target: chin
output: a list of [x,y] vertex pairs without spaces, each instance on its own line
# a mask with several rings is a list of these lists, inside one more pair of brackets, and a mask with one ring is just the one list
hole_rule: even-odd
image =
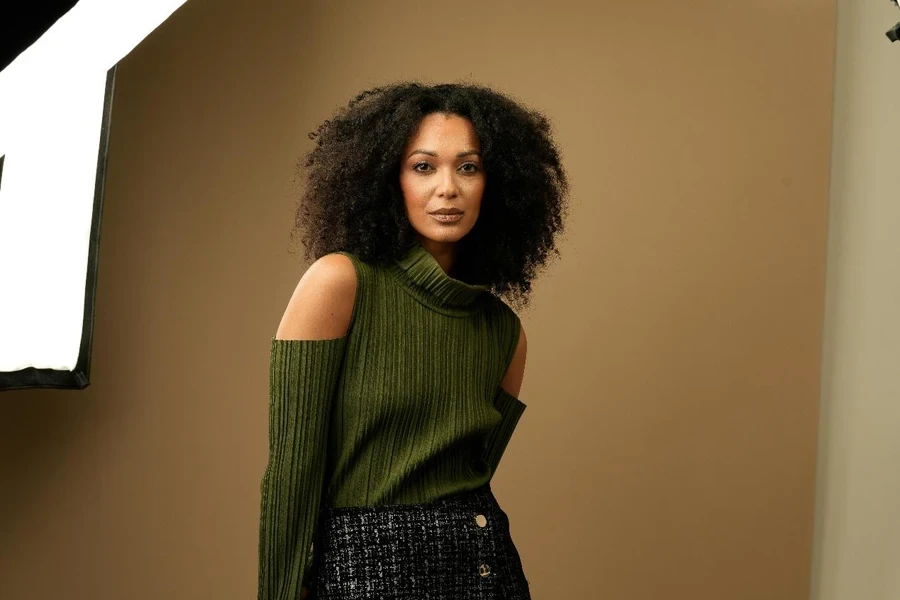
[[455,243],[462,239],[471,231],[471,227],[441,227],[439,228],[429,227],[419,231],[419,235],[434,242],[449,243]]

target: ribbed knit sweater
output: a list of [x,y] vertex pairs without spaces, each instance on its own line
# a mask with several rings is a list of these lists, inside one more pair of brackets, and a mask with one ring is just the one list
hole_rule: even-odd
[[357,288],[349,330],[342,338],[322,340],[271,340],[269,387],[269,460],[262,479],[259,539],[259,600],[294,600],[311,575],[314,532],[322,505],[338,507],[420,503],[479,487],[491,479],[526,405],[499,386],[514,355],[520,332],[519,317],[485,286],[471,285],[447,275],[430,253],[417,243],[402,259],[384,266],[367,263],[347,251],[356,271]]

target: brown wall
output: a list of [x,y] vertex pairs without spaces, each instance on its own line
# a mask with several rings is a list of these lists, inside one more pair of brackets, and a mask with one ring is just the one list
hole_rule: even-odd
[[255,597],[259,483],[266,460],[268,345],[304,265],[287,253],[294,160],[313,143],[305,135],[358,90],[407,76],[442,82],[471,75],[543,110],[552,118],[572,181],[572,215],[562,257],[536,285],[533,310],[522,314],[530,345],[522,398],[529,406],[494,481],[537,600],[558,598],[796,600],[808,598],[813,514],[834,36],[834,2],[512,2],[434,5],[396,2],[192,0],[121,62],[113,119],[91,383],[83,392],[43,390],[8,392],[0,400],[0,515],[0,597],[7,599],[244,599]]

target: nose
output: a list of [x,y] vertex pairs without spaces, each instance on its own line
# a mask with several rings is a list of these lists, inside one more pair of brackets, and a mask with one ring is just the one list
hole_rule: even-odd
[[456,188],[452,172],[451,174],[446,175],[441,179],[440,184],[439,191],[441,196],[452,197],[456,195]]

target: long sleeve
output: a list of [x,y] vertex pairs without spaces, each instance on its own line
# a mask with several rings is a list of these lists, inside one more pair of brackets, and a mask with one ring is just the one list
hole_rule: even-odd
[[269,396],[269,458],[261,483],[261,500],[259,534],[259,575],[258,600],[295,600],[309,573],[312,556],[311,544],[322,497],[325,477],[327,438],[332,401],[340,374],[348,336],[336,339],[322,340],[279,340],[272,337],[270,355]]
[[486,462],[490,465],[492,474],[496,471],[503,454],[512,436],[518,422],[527,406],[517,398],[498,386],[494,401],[494,405],[501,414],[501,420],[491,431],[487,437],[483,457]]

